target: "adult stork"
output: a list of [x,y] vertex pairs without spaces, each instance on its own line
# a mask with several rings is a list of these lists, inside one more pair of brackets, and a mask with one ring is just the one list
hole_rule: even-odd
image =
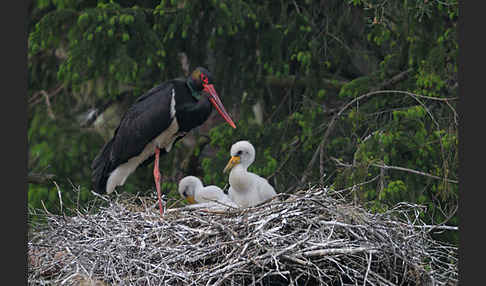
[[233,144],[230,150],[231,157],[224,170],[225,173],[231,170],[229,176],[229,181],[230,187],[228,191],[228,197],[241,207],[251,207],[270,199],[277,195],[274,189],[267,180],[254,173],[247,171],[248,167],[254,162],[256,153],[254,147],[250,142],[243,140]]
[[159,156],[170,151],[174,143],[192,129],[204,123],[212,111],[213,106],[232,127],[237,128],[224,107],[214,87],[212,75],[206,68],[198,67],[188,77],[169,80],[151,89],[136,100],[123,116],[113,136],[104,146],[92,163],[92,179],[94,190],[99,193],[111,193],[118,186],[123,185],[128,176],[141,164],[145,165],[155,159],[153,173],[159,201],[159,209],[162,217],[163,211],[160,187]]

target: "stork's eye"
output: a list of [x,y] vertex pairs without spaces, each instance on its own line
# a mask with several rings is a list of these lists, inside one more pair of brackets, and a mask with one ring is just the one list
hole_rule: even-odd
[[208,84],[208,78],[205,74],[201,73],[200,76],[202,82],[206,84]]

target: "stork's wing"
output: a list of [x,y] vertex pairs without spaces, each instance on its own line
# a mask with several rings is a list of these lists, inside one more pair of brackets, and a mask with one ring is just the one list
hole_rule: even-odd
[[174,88],[172,83],[168,82],[151,89],[137,100],[127,111],[124,115],[113,137],[113,142],[111,160],[116,166],[125,162],[129,159],[140,154],[143,150],[145,146],[162,132],[167,129],[173,119],[170,114],[170,108],[172,97],[172,92]]

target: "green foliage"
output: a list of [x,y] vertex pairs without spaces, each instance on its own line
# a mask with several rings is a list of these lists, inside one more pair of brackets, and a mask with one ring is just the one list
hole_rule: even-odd
[[452,210],[458,199],[458,188],[457,184],[450,183],[424,176],[414,175],[407,176],[402,172],[396,170],[388,169],[382,173],[380,168],[371,164],[398,166],[427,173],[439,177],[449,176],[453,173],[457,174],[457,144],[457,133],[451,133],[444,130],[430,131],[433,129],[429,115],[422,106],[418,105],[401,110],[392,111],[392,120],[385,126],[386,131],[374,133],[369,139],[360,143],[353,159],[360,163],[355,167],[366,172],[354,172],[354,177],[346,178],[349,173],[342,173],[336,182],[341,186],[354,184],[377,177],[376,184],[359,188],[358,197],[374,202],[373,207],[383,207],[390,206],[403,201],[410,201],[427,205],[430,212],[436,214],[435,219],[439,221],[445,219],[440,210]]
[[[156,31],[152,31],[144,11],[133,7],[123,7],[112,1],[108,3],[99,2],[96,7],[89,7],[80,12],[68,9],[58,9],[50,12],[41,19],[29,36],[29,54],[33,55],[42,50],[60,46],[67,50],[67,59],[60,64],[57,74],[58,80],[77,89],[80,84],[88,80],[102,77],[106,79],[108,95],[115,96],[118,92],[119,83],[136,84],[145,75],[153,70],[152,63],[160,63],[157,68],[163,68],[162,63],[164,59],[163,48]],[[63,35],[63,37],[54,37],[54,35]]]

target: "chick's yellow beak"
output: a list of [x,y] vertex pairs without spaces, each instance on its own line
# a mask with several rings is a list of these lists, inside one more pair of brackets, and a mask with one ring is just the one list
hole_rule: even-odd
[[227,172],[233,168],[233,167],[239,163],[240,163],[240,157],[238,156],[232,156],[231,158],[224,169],[223,172]]
[[186,199],[190,204],[195,204],[196,202],[194,198],[194,196],[187,196]]

